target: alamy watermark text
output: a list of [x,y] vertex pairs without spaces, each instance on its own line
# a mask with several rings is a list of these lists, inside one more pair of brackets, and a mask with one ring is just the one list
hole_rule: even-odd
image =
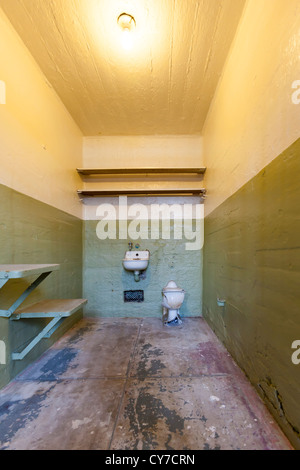
[[[96,216],[100,218],[96,230],[97,237],[101,240],[109,239],[114,240],[125,240],[129,239],[134,240],[157,240],[159,239],[168,240],[172,239],[177,240],[186,239],[185,249],[189,251],[201,250],[204,242],[204,208],[203,204],[153,204],[149,205],[139,204],[128,205],[127,196],[120,196],[118,208],[111,204],[103,204],[99,205],[96,211]],[[170,224],[173,219],[173,225]]]

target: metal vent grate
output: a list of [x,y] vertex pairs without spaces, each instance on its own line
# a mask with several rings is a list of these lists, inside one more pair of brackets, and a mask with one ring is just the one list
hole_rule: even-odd
[[143,302],[144,300],[144,291],[142,290],[136,290],[134,291],[124,291],[124,302]]

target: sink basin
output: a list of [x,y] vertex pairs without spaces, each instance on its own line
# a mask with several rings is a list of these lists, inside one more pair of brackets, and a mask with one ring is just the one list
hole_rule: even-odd
[[139,272],[145,270],[148,266],[149,261],[150,257],[150,253],[147,249],[146,251],[128,251],[125,253],[125,257],[123,260],[123,265],[126,270],[135,272],[135,274],[139,274]]

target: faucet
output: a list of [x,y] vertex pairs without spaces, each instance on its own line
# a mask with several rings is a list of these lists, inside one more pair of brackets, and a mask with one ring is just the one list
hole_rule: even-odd
[[128,243],[129,249],[129,251],[132,251],[133,243],[131,242]]

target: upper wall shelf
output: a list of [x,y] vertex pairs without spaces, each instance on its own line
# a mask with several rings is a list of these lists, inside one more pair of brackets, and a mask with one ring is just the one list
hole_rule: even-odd
[[[191,176],[196,175],[204,175],[207,169],[202,167],[192,168],[190,167],[180,168],[142,167],[144,168],[121,168],[117,169],[107,168],[77,168],[77,172],[82,176],[88,177],[97,175],[101,177],[109,175],[114,176],[122,176],[126,175],[133,178],[139,175],[170,175],[170,180],[176,175],[187,175]],[[167,195],[196,195],[204,198],[206,194],[206,190],[202,188],[197,187],[197,184],[190,188],[162,188],[164,187],[147,189],[143,188],[121,189],[106,189],[102,188],[96,189],[84,189],[76,191],[80,197],[93,197],[126,195],[130,196]]]
[[206,168],[171,168],[145,167],[143,168],[121,168],[123,169],[88,168],[86,169],[78,168],[77,171],[80,175],[84,175],[88,176],[95,175],[125,175],[150,174],[205,174]]
[[167,189],[122,189],[110,190],[104,189],[102,190],[94,189],[78,190],[77,192],[79,196],[85,197],[118,196],[124,195],[129,196],[156,196],[175,195],[179,195],[198,196],[205,197],[206,193],[206,190],[202,188],[190,188],[186,189],[174,188]]

